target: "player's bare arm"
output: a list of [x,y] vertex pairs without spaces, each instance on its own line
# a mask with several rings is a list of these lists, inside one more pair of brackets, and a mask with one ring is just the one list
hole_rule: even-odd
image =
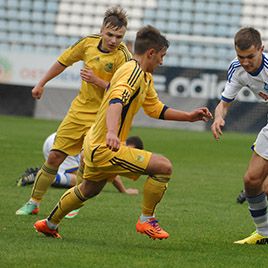
[[32,97],[36,99],[40,99],[43,93],[44,89],[44,87],[48,81],[49,81],[61,73],[66,69],[66,66],[65,66],[61,64],[57,61],[58,62],[55,62],[41,79],[38,83],[32,90]]
[[226,102],[222,101],[220,101],[215,110],[215,118],[211,128],[213,135],[216,140],[219,140],[220,136],[223,134],[222,129],[223,128],[225,124],[225,120],[224,119],[228,111],[230,104]]
[[109,84],[108,82],[103,80],[94,74],[93,70],[88,67],[86,67],[80,70],[80,76],[82,80],[88,83],[91,83],[95,85],[105,89],[108,85]]
[[113,151],[118,151],[119,147],[120,147],[120,140],[117,135],[118,132],[119,122],[121,116],[122,108],[122,104],[120,103],[111,103],[107,111],[106,118],[107,133],[106,136],[106,143],[107,147]]
[[116,189],[121,193],[125,193],[129,195],[137,195],[139,193],[138,189],[132,188],[125,188],[125,187],[119,175],[117,175],[113,181],[114,182],[112,182]]
[[207,121],[212,118],[212,115],[208,109],[209,108],[203,107],[192,111],[193,112],[189,112],[173,109],[174,108],[169,108],[165,111],[164,118],[165,120],[182,121],[186,121],[193,122],[202,120],[203,121]]

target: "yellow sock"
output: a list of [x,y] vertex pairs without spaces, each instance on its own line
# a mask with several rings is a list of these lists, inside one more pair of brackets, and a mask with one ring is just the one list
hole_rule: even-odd
[[60,199],[60,200],[56,206],[49,215],[48,220],[52,223],[56,225],[58,225],[60,222],[64,217],[66,215],[73,210],[82,207],[87,199],[84,197],[80,191],[78,186],[75,186],[65,192]]
[[78,171],[77,169],[76,180],[76,185],[79,185],[83,180],[84,166],[81,166],[80,164]]
[[33,188],[32,187],[32,192],[31,196],[32,200],[37,201],[35,202],[40,202],[45,194],[47,190],[50,186],[54,180],[58,170],[59,169],[55,169],[47,164],[47,162],[45,162],[41,168],[37,173]]
[[[144,185],[143,202],[142,210],[142,214],[146,216],[150,216],[154,215],[154,213],[156,206],[161,200],[167,188],[167,182],[159,181],[161,180],[156,180],[150,177],[149,176]],[[167,181],[166,178],[165,181]]]

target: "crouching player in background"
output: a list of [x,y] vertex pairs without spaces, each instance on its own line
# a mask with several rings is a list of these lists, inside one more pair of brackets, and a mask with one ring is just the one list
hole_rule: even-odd
[[[80,162],[80,154],[73,156],[68,156],[60,166],[59,169],[51,186],[61,188],[71,188],[77,184],[76,173],[78,169]],[[17,186],[24,186],[29,185],[34,183],[36,175],[39,169],[40,168],[28,168],[20,178],[17,182]],[[119,176],[116,176],[112,182],[116,189],[121,193],[125,193],[130,195],[134,195],[138,194],[138,189],[130,188],[125,188],[123,183]],[[46,161],[50,151],[52,149],[56,133],[54,133],[48,136],[43,145],[43,155]],[[126,146],[142,150],[144,148],[142,140],[136,136],[130,136],[126,141]]]

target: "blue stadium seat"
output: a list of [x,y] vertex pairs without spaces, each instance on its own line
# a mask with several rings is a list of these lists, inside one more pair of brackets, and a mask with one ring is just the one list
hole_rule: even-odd
[[195,12],[193,16],[193,19],[196,24],[197,22],[197,24],[206,22],[206,18],[207,14],[206,13],[196,12]]
[[168,12],[166,10],[158,9],[157,9],[154,15],[154,18],[157,20],[164,20],[168,19]]
[[169,21],[166,26],[167,33],[168,32],[173,33],[173,34],[177,32],[178,32],[178,23],[174,21]]
[[9,8],[13,8],[17,9],[19,6],[19,1],[17,0],[9,0],[7,1],[3,0],[5,1],[0,1],[0,6],[5,6],[5,5]]
[[56,14],[58,10],[59,3],[55,1],[47,1],[46,6],[46,11],[49,12],[54,13]]
[[192,33],[195,35],[203,35],[205,32],[205,25],[203,24],[199,23],[197,24],[193,24]]
[[32,6],[33,4],[33,9],[36,11],[42,12],[45,11],[46,7],[46,1],[41,1],[35,0],[34,2],[33,0]]
[[179,32],[182,34],[191,34],[192,30],[192,27],[190,23],[186,23],[182,22],[179,26]]
[[0,16],[0,30],[2,30],[6,31],[8,26],[8,20],[4,19],[3,20]]
[[168,18],[170,22],[171,20],[174,21],[178,22],[179,20],[179,16],[180,16],[178,12],[174,10],[169,10],[168,14]]

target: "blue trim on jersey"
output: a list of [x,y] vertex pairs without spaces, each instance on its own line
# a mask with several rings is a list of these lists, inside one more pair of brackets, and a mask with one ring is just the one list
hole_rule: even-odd
[[59,174],[57,172],[54,184],[58,184],[56,185],[60,184],[61,178]]
[[121,99],[117,98],[110,100],[109,105],[117,103],[119,103],[123,104],[123,101]]
[[250,75],[255,76],[260,75],[258,74],[262,71],[264,64],[264,54],[262,54],[262,62],[260,66],[256,71],[257,72],[251,73],[249,72]]
[[227,78],[228,82],[230,82],[233,75],[237,68],[241,66],[240,62],[237,60],[236,60],[232,62],[229,67],[227,74]]
[[234,99],[233,97],[233,99],[229,99],[223,96],[221,96],[221,100],[222,100],[228,103],[232,102]]
[[263,59],[264,67],[268,69],[268,60],[264,54],[263,55]]
[[67,169],[66,168],[65,173],[71,173],[78,170],[78,167],[73,167],[75,168]]
[[159,117],[159,119],[165,120],[164,116],[165,112],[169,107],[165,105],[164,106]]

